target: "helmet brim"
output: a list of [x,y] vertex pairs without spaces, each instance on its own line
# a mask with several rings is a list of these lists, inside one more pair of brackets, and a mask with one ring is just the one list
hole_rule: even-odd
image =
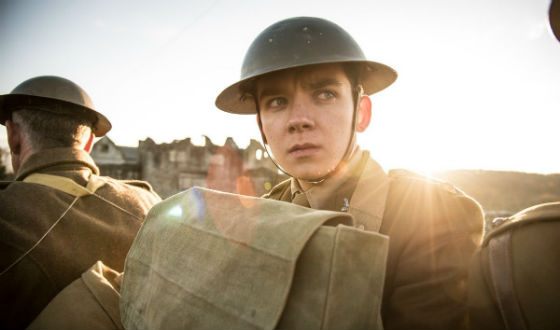
[[559,42],[560,40],[560,0],[553,0],[550,5],[549,12],[549,21],[551,29],[554,35],[557,39]]
[[79,116],[92,120],[92,130],[96,137],[101,137],[111,130],[112,126],[108,119],[100,113],[90,108],[81,105],[66,101],[39,96],[24,94],[6,94],[0,96],[0,124],[5,125],[6,120],[10,119],[14,109],[26,107],[38,109],[57,114],[64,114],[74,116]]
[[[248,77],[237,82],[224,89],[218,96],[215,101],[216,107],[225,112],[236,114],[256,114],[256,104],[253,96],[248,94],[242,87],[252,80],[273,73],[281,71],[306,66],[299,63],[298,65],[282,67],[259,74]],[[397,72],[387,65],[371,61],[346,61],[334,62],[330,60],[323,63],[317,62],[310,63],[307,65],[328,64],[336,64],[351,63],[360,64],[364,68],[360,74],[360,83],[362,86],[365,94],[370,95],[380,91],[391,85],[397,79]]]

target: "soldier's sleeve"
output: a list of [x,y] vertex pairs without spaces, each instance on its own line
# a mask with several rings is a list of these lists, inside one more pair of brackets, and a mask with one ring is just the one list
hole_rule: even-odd
[[381,232],[387,233],[390,238],[390,247],[383,308],[384,329],[466,329],[466,288],[469,263],[482,235],[483,214],[479,204],[451,185],[419,178],[408,178],[393,181]]

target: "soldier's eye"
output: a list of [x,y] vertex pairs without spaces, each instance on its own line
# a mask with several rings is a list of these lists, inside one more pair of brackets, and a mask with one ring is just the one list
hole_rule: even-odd
[[281,97],[276,97],[267,101],[267,107],[272,108],[276,108],[284,106],[287,104],[287,100],[285,98]]
[[336,94],[333,92],[329,90],[323,90],[318,92],[317,97],[322,100],[328,100],[332,99],[336,97]]

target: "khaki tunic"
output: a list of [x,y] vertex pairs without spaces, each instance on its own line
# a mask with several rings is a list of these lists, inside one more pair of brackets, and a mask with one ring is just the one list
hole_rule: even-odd
[[[22,328],[32,321],[57,293],[77,278],[99,259],[118,272],[123,270],[125,257],[146,213],[160,198],[147,183],[139,181],[122,181],[104,177],[105,184],[92,195],[79,198],[71,208],[64,214],[76,197],[48,186],[22,181],[31,174],[40,173],[66,177],[85,187],[89,178],[99,178],[99,171],[89,154],[79,149],[56,148],[46,150],[32,155],[21,168],[15,181],[0,189],[0,272],[5,272],[0,277],[0,328]],[[4,271],[17,259],[31,249],[59,218],[62,219],[35,248],[13,267]]]
[[[466,329],[466,286],[469,262],[482,236],[483,214],[479,204],[449,184],[427,179],[407,171],[393,171],[388,175],[364,152],[361,166],[344,181],[331,197],[326,210],[348,210],[366,230],[378,231],[389,236],[389,251],[382,309],[383,324],[386,330],[401,329]],[[292,198],[290,179],[277,186],[265,197],[290,202]]]

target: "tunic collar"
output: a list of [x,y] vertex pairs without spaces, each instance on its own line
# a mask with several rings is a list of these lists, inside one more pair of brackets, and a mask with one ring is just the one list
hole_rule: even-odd
[[50,172],[74,170],[79,169],[84,169],[93,174],[99,175],[99,170],[91,156],[84,150],[73,148],[53,148],[42,150],[33,154],[27,159],[18,172],[16,178],[17,181],[21,181],[27,176],[32,173],[42,171],[46,169]]
[[381,166],[370,157],[368,151],[362,151],[358,149],[350,159],[347,167],[320,183],[304,192],[296,179],[291,178],[291,194],[292,200],[297,194],[304,193],[311,208],[316,209],[348,212],[353,215],[357,225],[371,231],[379,231],[385,207],[389,186],[389,178]]

